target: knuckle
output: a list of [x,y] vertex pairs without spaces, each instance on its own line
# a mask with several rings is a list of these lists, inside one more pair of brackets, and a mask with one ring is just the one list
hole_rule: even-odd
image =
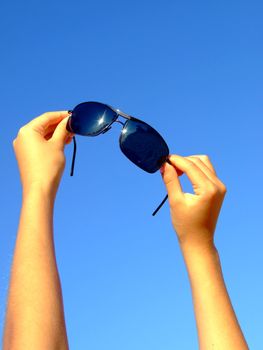
[[214,197],[218,194],[218,190],[217,186],[212,183],[209,183],[207,186],[206,191],[208,196],[210,197]]
[[16,136],[20,137],[25,135],[27,131],[26,126],[24,126],[20,128],[18,132],[18,135]]
[[210,159],[208,155],[200,155],[200,158],[205,161],[210,161]]
[[211,161],[208,155],[199,155],[198,158],[200,161],[204,163],[207,167],[211,168]]
[[209,159],[208,155],[202,154],[198,155],[192,155],[188,157],[190,160],[194,160],[199,162],[202,161],[206,162],[211,160]]
[[187,171],[189,170],[193,170],[196,166],[193,161],[189,160],[188,159],[185,167]]
[[221,184],[220,189],[222,193],[222,194],[226,194],[227,193],[227,189],[225,185],[222,183]]
[[200,167],[202,162],[200,158],[194,157],[196,158],[191,159],[196,165]]
[[198,162],[199,159],[195,156],[190,156],[188,157],[187,157],[189,161],[194,162]]
[[207,197],[211,198],[215,198],[223,195],[224,196],[227,190],[224,184],[218,184],[210,183],[206,188],[206,193]]

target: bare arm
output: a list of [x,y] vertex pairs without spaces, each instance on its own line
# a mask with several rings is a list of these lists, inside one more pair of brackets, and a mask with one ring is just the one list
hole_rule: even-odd
[[[215,171],[208,157],[202,156],[181,157],[173,154],[170,158],[171,164],[166,164],[163,170],[163,178],[168,191],[172,222],[176,232],[187,269],[191,286],[196,321],[198,330],[199,346],[201,350],[224,350],[228,349],[247,350],[248,346],[243,335],[231,303],[224,281],[218,253],[214,243],[214,233],[218,216],[226,191],[224,184],[217,177]],[[193,186],[194,194],[183,193],[178,176],[183,173],[187,175]]]
[[67,112],[55,112],[45,114],[35,119],[21,129],[14,143],[14,148],[19,166],[23,190],[23,196],[21,213],[13,261],[10,283],[3,343],[3,349],[7,350],[24,349],[44,349],[68,349],[63,307],[62,295],[56,262],[53,235],[53,212],[55,196],[64,167],[64,144],[70,141],[69,135],[65,130]]

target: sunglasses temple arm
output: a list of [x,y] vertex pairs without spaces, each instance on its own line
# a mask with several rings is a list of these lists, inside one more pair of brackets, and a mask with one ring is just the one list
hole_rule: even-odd
[[168,195],[166,195],[162,202],[160,204],[155,210],[152,214],[152,216],[155,216],[159,210],[161,208],[168,198]]
[[75,136],[73,136],[73,141],[74,145],[73,154],[71,166],[71,169],[70,176],[73,176],[74,172],[74,167],[75,163],[76,153],[77,148]]

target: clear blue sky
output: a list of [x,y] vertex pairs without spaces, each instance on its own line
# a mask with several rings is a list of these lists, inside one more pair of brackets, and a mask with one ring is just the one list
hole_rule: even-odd
[[[46,111],[70,109],[80,102],[92,100],[108,103],[144,120],[157,129],[166,140],[172,153],[184,155],[197,154],[208,154],[212,160],[219,176],[227,186],[228,191],[216,231],[216,242],[220,255],[226,283],[237,315],[251,349],[262,349],[263,302],[262,261],[263,235],[262,228],[262,177],[263,47],[263,2],[259,1],[138,1],[82,1],[17,1],[1,2],[1,62],[0,69],[1,129],[0,134],[1,176],[0,283],[0,318],[2,330],[9,274],[21,203],[21,191],[18,171],[12,148],[12,141],[20,127],[34,117]],[[55,210],[55,234],[57,257],[63,290],[68,337],[71,349],[114,350],[185,350],[197,349],[197,337],[189,285],[181,254],[170,221],[167,203],[154,219],[150,214],[166,193],[159,174],[146,174],[122,156],[118,143],[120,125],[116,124],[107,134],[94,138],[78,137],[78,151],[74,178],[68,176],[73,145],[67,146],[66,155],[68,161],[58,195]],[[189,190],[189,183],[184,179],[185,190]]]

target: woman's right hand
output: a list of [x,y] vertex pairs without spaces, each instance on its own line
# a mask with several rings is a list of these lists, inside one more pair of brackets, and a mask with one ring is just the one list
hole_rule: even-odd
[[[199,155],[184,157],[177,155],[171,155],[169,158],[170,164],[166,162],[161,171],[164,182],[168,192],[172,223],[177,234],[181,247],[202,247],[214,245],[214,233],[217,221],[226,191],[225,185],[219,180],[213,167],[208,157],[204,155]],[[194,194],[183,192],[179,179],[180,173],[185,173],[189,179],[193,186]]]
[[43,189],[54,198],[64,169],[65,163],[64,146],[71,141],[73,135],[66,130],[66,124],[69,116],[67,111],[61,111],[57,112],[48,112],[32,120],[20,129],[17,136],[13,142],[16,157],[18,162],[23,190],[26,191],[33,186]]

